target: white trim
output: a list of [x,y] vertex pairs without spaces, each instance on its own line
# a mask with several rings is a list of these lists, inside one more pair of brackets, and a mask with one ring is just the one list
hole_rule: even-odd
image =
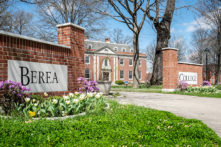
[[[87,41],[90,42],[88,41],[92,42],[103,43],[107,43],[107,42],[100,41],[90,40],[85,40],[87,43]],[[117,43],[108,43],[109,44],[119,45],[123,45],[129,47],[131,47],[127,44],[123,44]]]
[[47,44],[56,46],[66,48],[71,49],[71,47],[55,43],[51,42],[38,39],[26,36],[16,34],[7,32],[0,30],[0,34],[13,37],[19,38],[23,39],[37,42]]
[[180,49],[169,47],[165,47],[167,48],[162,48],[162,50],[174,50],[178,51]]
[[96,80],[96,56],[94,54],[93,59],[94,63],[93,64],[94,76],[93,74],[94,77],[95,82]]
[[163,92],[173,92],[177,89],[162,89]]
[[56,25],[57,29],[59,27],[69,26],[69,25],[80,29],[83,30],[85,30],[85,28],[75,24],[71,23],[63,23],[65,24],[60,24]]
[[203,66],[203,64],[192,63],[186,62],[178,62],[178,64],[187,64],[192,65]]

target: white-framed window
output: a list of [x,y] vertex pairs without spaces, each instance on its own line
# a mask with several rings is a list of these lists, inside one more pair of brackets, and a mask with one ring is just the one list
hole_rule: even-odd
[[141,71],[138,71],[139,77],[140,80],[141,78]]
[[90,77],[90,70],[89,69],[85,69],[85,78],[89,79]]
[[92,45],[90,43],[88,46],[88,49],[92,49]]
[[124,48],[123,47],[122,52],[126,52],[126,49]]
[[132,79],[133,77],[133,71],[129,71],[129,79]]
[[124,77],[124,71],[122,70],[120,70],[120,79],[123,79]]
[[133,60],[131,59],[129,59],[129,65],[132,66],[133,64]]
[[121,57],[120,61],[120,65],[124,65],[124,61]]
[[85,56],[85,64],[90,64],[90,57],[89,56]]
[[133,54],[134,50],[133,49],[130,50]]
[[114,51],[118,51],[118,48],[116,47],[114,47]]

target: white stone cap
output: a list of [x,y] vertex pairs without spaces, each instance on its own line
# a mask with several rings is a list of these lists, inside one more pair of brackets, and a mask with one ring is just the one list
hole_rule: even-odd
[[60,47],[71,49],[69,48],[71,47],[63,45],[52,42],[42,40],[26,36],[16,34],[8,32],[7,32],[0,30],[0,34],[13,37],[27,40],[38,42],[40,43],[47,44]]
[[178,64],[186,64],[193,65],[202,66],[203,64],[192,63],[186,62],[178,62]]
[[162,50],[174,50],[178,51],[180,49],[169,47],[165,47],[167,48],[162,48]]
[[60,24],[56,25],[57,29],[59,27],[68,26],[72,26],[78,28],[82,30],[85,30],[85,28],[75,24],[71,23],[63,23],[65,24]]
[[162,89],[163,92],[172,92],[176,91],[176,89]]

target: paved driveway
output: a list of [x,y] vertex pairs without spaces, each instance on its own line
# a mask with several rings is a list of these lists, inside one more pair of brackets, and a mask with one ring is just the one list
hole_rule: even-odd
[[180,95],[166,94],[152,93],[130,92],[120,92],[121,96],[116,99],[122,104],[133,104],[150,108],[154,108],[155,109],[168,111],[180,116],[187,118],[194,118],[200,120],[201,120],[211,128],[221,137],[221,97],[220,99],[216,98],[210,98],[190,96]]

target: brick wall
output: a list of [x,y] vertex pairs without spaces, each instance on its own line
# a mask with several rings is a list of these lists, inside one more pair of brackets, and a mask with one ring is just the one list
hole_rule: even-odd
[[178,88],[178,84],[179,82],[178,77],[178,73],[181,72],[192,72],[197,73],[197,84],[191,86],[199,86],[201,85],[203,81],[202,72],[203,72],[202,69],[203,69],[202,65],[188,63],[184,63],[178,62],[178,49],[170,48],[163,48],[163,90],[166,91],[173,91]]
[[84,76],[84,29],[80,27],[76,26],[72,24],[66,24],[62,25],[58,25],[58,44],[48,42],[39,40],[32,38],[22,36],[9,33],[1,32],[0,35],[0,81],[8,80],[8,72],[7,74],[8,68],[8,60],[16,60],[34,62],[53,64],[67,65],[68,69],[68,91],[48,93],[51,94],[58,95],[62,95],[70,91],[74,92],[73,91],[77,90],[79,86],[77,82],[77,77]]

